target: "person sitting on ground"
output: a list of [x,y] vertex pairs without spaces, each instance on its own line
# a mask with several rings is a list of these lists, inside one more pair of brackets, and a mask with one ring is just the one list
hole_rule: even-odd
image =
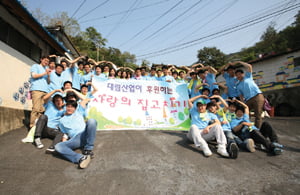
[[214,95],[210,97],[213,98],[217,98],[215,99],[221,100],[219,102],[224,105],[224,108],[221,108],[220,105],[214,102],[211,102],[207,104],[207,109],[212,113],[216,115],[221,123],[221,126],[223,130],[227,140],[227,150],[231,158],[236,159],[238,156],[239,149],[237,143],[236,145],[235,137],[237,137],[233,135],[229,121],[227,120],[226,113],[228,108],[228,104],[226,102],[221,96],[217,95]]
[[195,100],[197,100],[198,96],[188,99],[189,110],[190,108],[191,122],[191,126],[189,131],[187,135],[188,139],[194,142],[195,146],[200,148],[207,157],[213,155],[206,141],[210,141],[216,139],[218,146],[217,152],[222,156],[229,157],[228,151],[227,153],[226,148],[227,141],[217,116],[211,113],[207,112],[206,107],[206,103],[202,100],[198,100],[195,107],[193,104]]
[[[249,119],[249,109],[247,105],[242,102],[238,100],[234,100],[237,101],[241,106],[237,107],[236,112],[236,118],[232,119],[230,123],[233,131],[241,140],[245,140],[250,138],[253,139],[256,144],[262,144],[270,154],[277,155],[281,154],[283,150],[282,149],[282,145],[278,144],[278,137],[276,133],[272,127],[268,122],[263,122],[263,123],[260,129],[253,125]],[[255,150],[254,143],[248,148],[250,152],[254,152]]]
[[34,136],[34,142],[37,148],[40,149],[44,147],[44,146],[41,141],[41,138],[47,138],[54,139],[52,143],[46,151],[50,152],[54,152],[54,147],[57,143],[61,141],[62,137],[62,133],[60,131],[58,127],[60,118],[63,116],[64,110],[64,104],[63,97],[59,94],[54,95],[52,99],[51,96],[56,93],[60,93],[64,92],[60,89],[56,89],[45,95],[43,98],[44,103],[45,107],[45,113],[39,117],[36,124],[36,128]]
[[80,154],[74,151],[75,149],[83,147],[87,145],[94,145],[95,136],[95,132],[93,131],[90,132],[85,123],[82,115],[76,111],[78,105],[76,101],[67,101],[66,106],[66,110],[65,115],[61,118],[59,122],[59,126],[60,130],[64,133],[63,137],[63,141],[55,145],[56,152],[66,159],[74,163],[78,164],[78,168],[84,169],[88,166],[91,160],[91,154]]

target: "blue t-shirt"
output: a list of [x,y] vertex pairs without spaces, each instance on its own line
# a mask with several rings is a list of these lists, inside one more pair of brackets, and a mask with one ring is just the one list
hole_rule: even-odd
[[[37,78],[35,79],[31,77],[30,82],[31,80],[31,87],[30,91],[37,91],[48,92],[48,85],[47,81],[48,75],[44,75],[43,77]],[[47,67],[43,67],[42,65],[38,64],[34,64],[30,69],[31,76],[34,72],[36,74],[40,74],[45,72]]]
[[199,129],[203,129],[207,127],[210,121],[213,120],[217,119],[217,116],[215,114],[207,112],[207,111],[204,113],[199,113],[196,107],[194,105],[193,108],[190,109],[191,120],[191,124],[194,125],[196,125]]
[[[232,129],[238,125],[242,122],[246,122],[251,123],[250,118],[249,120],[249,116],[248,114],[244,114],[241,118],[239,118],[236,116],[235,118],[231,119],[230,126],[231,124]],[[258,130],[258,128],[253,125],[250,127],[254,130]]]
[[146,80],[153,81],[157,81],[157,77],[155,76],[148,76],[147,75]]
[[60,110],[58,110],[52,101],[48,101],[48,103],[44,105],[45,107],[45,113],[44,113],[48,118],[47,126],[54,129],[58,129],[59,123],[60,118],[63,116],[65,110],[64,109]]
[[176,82],[173,76],[167,75],[166,76],[162,76],[162,81],[165,81]]
[[189,89],[189,92],[190,98],[197,96],[201,94],[199,90],[195,91],[195,89],[197,85],[198,81],[196,80],[191,81],[193,80],[189,81],[194,83],[192,84],[191,89]]
[[64,77],[64,81],[71,81],[72,83],[72,87],[78,90],[80,90],[80,81],[81,77],[80,74],[76,73],[78,72],[78,69],[75,65],[74,67],[68,68],[63,71],[62,76]]
[[262,93],[260,89],[258,87],[254,81],[252,77],[252,73],[246,71],[244,79],[237,84],[238,95],[242,94],[246,101],[247,101],[253,97],[260,93]]
[[223,108],[220,108],[217,112],[216,114],[220,122],[226,121],[227,123],[221,125],[223,130],[226,131],[231,131],[231,129],[230,122],[228,121],[226,113],[225,113]]
[[70,115],[66,115],[61,118],[59,122],[59,127],[61,131],[62,132],[66,134],[71,138],[78,134],[83,132],[85,129],[85,122],[83,117],[79,112],[75,111],[76,112]]
[[235,78],[237,77],[230,77],[230,75],[226,72],[224,72],[223,76],[226,82],[226,84],[228,88],[228,96],[232,98],[233,97],[238,97],[237,87],[236,86],[238,82],[239,81]]
[[92,73],[91,72],[82,76],[81,77],[80,84],[86,84],[86,83],[91,81],[92,79]]
[[210,90],[210,95],[212,95],[212,93],[213,89],[217,89],[219,88],[218,85],[214,85],[213,83],[216,83],[215,74],[209,73],[208,73],[205,79],[205,84],[206,82],[209,86],[204,85],[203,87],[205,88],[209,88]]
[[159,77],[156,77],[156,80],[159,81],[163,81],[163,76]]
[[50,75],[50,78],[49,91],[52,91],[56,89],[60,89],[62,88],[65,81],[63,76],[62,74],[60,75],[56,74],[55,70],[54,72],[53,70]]

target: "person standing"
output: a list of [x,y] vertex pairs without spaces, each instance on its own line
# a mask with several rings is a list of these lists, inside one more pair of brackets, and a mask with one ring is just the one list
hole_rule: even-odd
[[37,119],[42,115],[45,110],[43,106],[44,103],[43,98],[47,93],[48,91],[48,85],[47,80],[51,72],[51,71],[48,67],[49,62],[49,58],[47,56],[43,56],[40,60],[40,64],[33,64],[30,70],[31,79],[30,77],[31,84],[30,93],[31,91],[32,103],[32,110],[30,118],[30,128],[32,128],[35,124],[36,119]]
[[246,73],[241,69],[236,70],[235,73],[236,77],[239,82],[237,83],[237,87],[238,95],[240,95],[241,100],[244,100],[246,104],[249,108],[249,110],[253,109],[254,110],[255,122],[255,127],[260,128],[262,123],[262,119],[261,115],[263,110],[264,101],[264,97],[261,91],[257,85],[254,81],[252,75],[252,66],[249,64],[244,62],[238,61],[237,60],[237,64],[239,64],[243,65],[246,69]]

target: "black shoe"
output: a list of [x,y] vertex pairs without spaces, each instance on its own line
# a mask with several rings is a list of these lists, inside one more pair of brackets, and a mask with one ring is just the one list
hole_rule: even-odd
[[90,155],[84,155],[84,156],[80,158],[78,165],[78,168],[82,169],[86,168],[89,164],[91,160],[91,159]]
[[50,147],[46,149],[46,154],[51,154],[55,152],[55,150],[54,146],[50,146]]
[[84,155],[90,155],[92,159],[93,157],[94,159],[94,154],[92,150],[85,150],[81,153]]
[[236,159],[238,157],[239,149],[236,143],[230,143],[229,147],[228,148],[228,152],[230,157],[234,159]]

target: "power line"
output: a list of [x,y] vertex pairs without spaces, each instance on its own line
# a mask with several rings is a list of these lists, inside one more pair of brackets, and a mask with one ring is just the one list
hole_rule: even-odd
[[182,39],[176,42],[181,42],[187,38],[188,37],[190,37],[197,32],[202,28],[207,25],[220,16],[224,13],[235,4],[237,3],[237,0],[234,0],[232,3],[228,4],[228,6],[224,8],[221,8],[220,12],[221,10],[221,12],[211,19],[204,24],[199,27],[191,33],[186,36]]
[[84,14],[81,16],[77,18],[77,22],[78,21],[82,18],[93,12],[93,11],[107,3],[109,0],[107,0],[103,2],[98,5],[92,9],[88,11]]
[[192,9],[196,7],[202,0],[200,0],[194,4],[187,9],[172,20],[162,27],[160,28],[156,31],[142,40],[143,41],[147,40],[155,35],[168,26],[174,22],[179,18],[183,16],[183,15],[187,13]]
[[119,47],[123,46],[124,44],[128,44],[127,43],[135,38],[150,27],[166,15],[170,12],[180,4],[184,1],[182,0],[181,0],[178,2],[168,10],[161,15],[157,18],[150,24],[131,37],[131,38],[120,45]]
[[300,3],[294,5],[274,12],[258,18],[253,19],[242,24],[239,24],[232,27],[228,27],[228,28],[218,32],[190,41],[180,44],[170,47],[157,51],[137,56],[137,57],[141,57],[148,56],[148,58],[163,55],[187,48],[192,46],[195,45],[199,44],[199,41],[201,41],[205,39],[210,38],[209,40],[215,39],[228,34],[244,29],[248,27],[264,21],[273,17],[296,9],[300,7]]
[[[116,12],[118,13],[113,13],[109,15],[99,17],[91,19],[86,20],[81,22],[81,23],[85,23],[91,21],[102,19],[106,19],[110,17],[120,15],[128,12],[128,10],[124,10],[126,11]],[[161,1],[154,3],[139,7],[132,9],[132,11],[134,11],[146,8],[160,4],[168,1],[170,0],[164,0],[162,1]]]
[[70,21],[75,15],[83,5],[86,1],[87,0],[83,0],[83,1],[79,6],[74,12],[72,15],[67,21],[65,25],[66,27]]
[[121,18],[119,21],[111,30],[107,35],[106,37],[108,38],[113,32],[114,30],[115,32],[115,28],[116,30],[120,24],[127,19],[129,15],[132,11],[134,7],[135,7],[139,0],[135,0],[134,2],[127,11]]
[[[194,15],[199,12],[200,12],[200,10],[204,9],[206,6],[212,2],[214,1],[210,0],[210,1],[199,9],[196,10],[184,18],[180,19],[182,20],[172,26],[179,26],[177,25],[183,22],[187,20],[186,19],[193,15]],[[133,46],[128,49],[128,50],[132,50],[131,49],[136,47],[136,46],[140,44],[140,42],[137,43],[133,45]],[[167,41],[169,37],[170,38],[173,36],[168,36],[168,37],[163,40],[166,41]],[[156,43],[152,42],[153,45],[156,45],[160,43]],[[171,28],[173,27],[169,27],[169,29]],[[176,35],[178,34],[177,32]],[[151,47],[150,45],[149,48]],[[168,31],[167,29],[166,31]]]
[[[251,20],[253,19],[249,19],[247,20],[242,22],[235,25],[235,26],[242,25],[245,23],[246,23],[250,20]],[[275,9],[269,10],[274,12],[272,13],[276,13],[278,10],[279,9],[283,6],[279,6]],[[256,16],[256,18],[260,18],[265,16],[266,15],[258,14],[260,15]],[[269,12],[268,13],[266,12],[265,14],[268,14]],[[229,27],[224,27],[227,28]],[[169,47],[172,48],[174,47]],[[184,42],[183,44],[185,44]],[[179,43],[178,45],[180,45]]]

